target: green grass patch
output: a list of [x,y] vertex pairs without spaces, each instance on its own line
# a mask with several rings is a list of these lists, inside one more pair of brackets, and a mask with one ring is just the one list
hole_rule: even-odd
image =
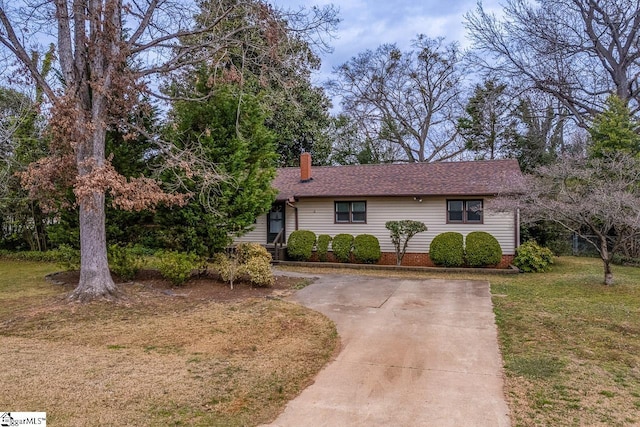
[[634,395],[640,391],[640,268],[614,266],[616,285],[609,287],[603,286],[602,263],[597,259],[562,257],[549,273],[525,274],[509,278],[503,277],[491,278],[492,289],[494,306],[507,378],[506,383],[514,425],[627,425],[640,422]]

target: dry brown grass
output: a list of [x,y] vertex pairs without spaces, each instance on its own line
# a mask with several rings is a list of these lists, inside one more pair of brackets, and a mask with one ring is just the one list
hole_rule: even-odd
[[[126,300],[117,304],[101,302],[82,305],[65,303],[63,290],[34,280],[24,285],[41,289],[34,295],[24,291],[10,301],[19,309],[0,312],[0,359],[4,368],[0,371],[0,407],[16,411],[46,411],[50,425],[80,426],[103,425],[180,425],[225,426],[256,425],[274,419],[288,401],[310,382],[315,374],[330,358],[337,341],[334,325],[322,315],[299,306],[275,299],[253,298],[221,303],[211,297],[185,298],[169,296],[148,285],[131,285],[124,289]],[[0,283],[0,301],[8,287]],[[176,292],[189,294],[189,285]],[[0,260],[0,270],[6,270],[6,263]]]

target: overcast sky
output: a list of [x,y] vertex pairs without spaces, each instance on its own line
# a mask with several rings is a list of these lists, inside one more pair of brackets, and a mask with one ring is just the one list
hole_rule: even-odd
[[[316,79],[320,83],[330,77],[332,68],[340,65],[367,49],[375,50],[380,45],[386,43],[395,43],[402,49],[408,49],[415,36],[422,33],[432,38],[443,36],[447,42],[458,41],[463,48],[470,44],[465,38],[464,15],[476,7],[476,0],[351,0],[306,2],[302,0],[271,0],[275,5],[296,10],[302,5],[308,6],[315,4],[319,6],[332,3],[339,9],[340,22],[336,36],[331,42],[334,49],[333,53],[322,55],[323,64],[321,72]],[[483,0],[483,7],[488,11],[499,10],[498,0]]]

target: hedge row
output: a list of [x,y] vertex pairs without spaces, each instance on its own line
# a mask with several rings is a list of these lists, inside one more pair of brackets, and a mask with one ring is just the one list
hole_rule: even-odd
[[437,265],[449,267],[457,267],[465,265],[472,267],[482,267],[495,265],[499,264],[502,258],[502,251],[497,239],[489,233],[483,232],[471,232],[466,237],[466,243],[462,234],[455,232],[447,232],[438,235],[433,239],[430,247],[429,254],[432,261]]
[[338,234],[332,238],[328,235],[320,235],[316,240],[316,236],[313,232],[306,230],[298,230],[291,233],[287,243],[287,251],[290,258],[301,261],[306,261],[310,259],[315,245],[317,251],[318,257],[321,261],[326,261],[330,243],[333,254],[337,261],[342,262],[349,262],[352,254],[357,262],[366,263],[377,263],[381,256],[381,252],[379,242],[375,236],[367,234],[359,235],[355,237],[349,234]]

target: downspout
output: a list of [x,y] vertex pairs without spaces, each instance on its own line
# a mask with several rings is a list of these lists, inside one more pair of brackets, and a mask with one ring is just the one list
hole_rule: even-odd
[[516,208],[515,213],[515,248],[517,249],[520,245],[520,208]]
[[295,199],[291,198],[292,199],[287,200],[286,205],[294,209],[295,227],[295,231],[297,231],[299,227],[298,222],[298,209],[295,205]]

